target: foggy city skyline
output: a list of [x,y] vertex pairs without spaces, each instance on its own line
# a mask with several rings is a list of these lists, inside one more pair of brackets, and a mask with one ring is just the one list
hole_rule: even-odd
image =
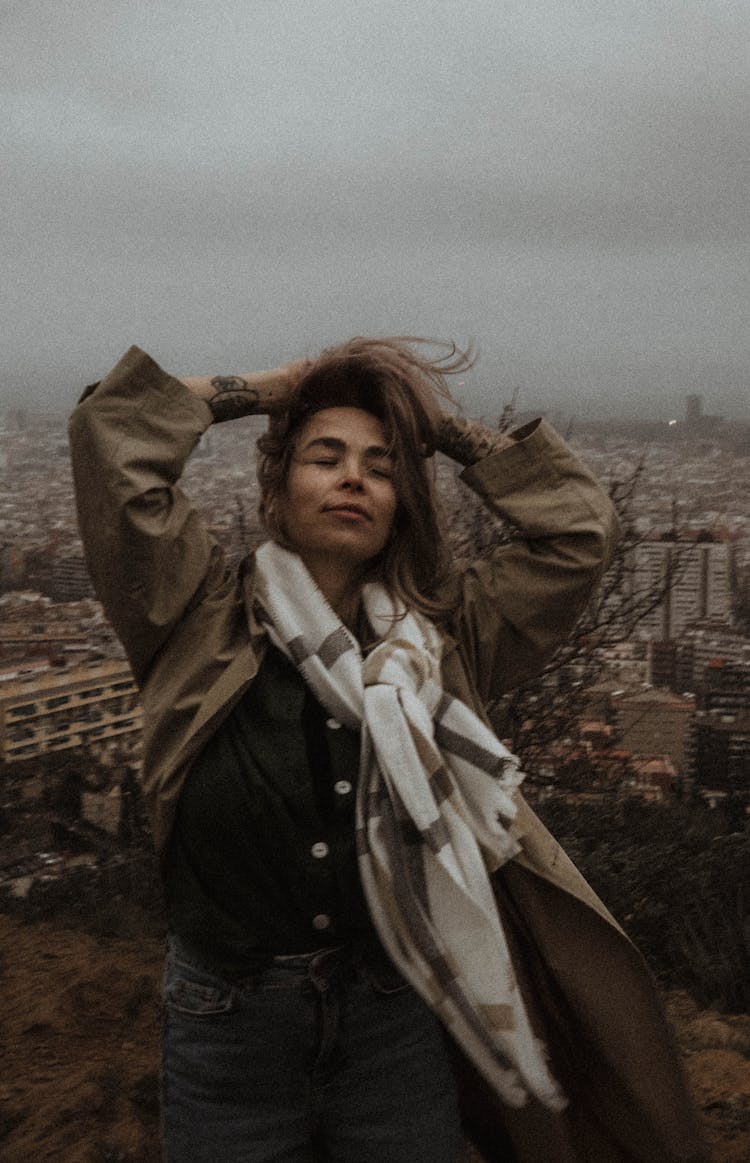
[[389,0],[365,6],[291,0],[222,0],[217,4],[83,0],[50,6],[33,0],[5,4],[0,25],[5,53],[2,84],[8,127],[3,164],[5,357],[0,405],[71,407],[82,386],[106,372],[132,342],[176,374],[247,371],[304,355],[354,334],[417,334],[477,342],[481,359],[459,395],[468,412],[496,414],[517,387],[518,406],[588,416],[683,416],[687,393],[702,393],[706,411],[746,419],[748,344],[748,60],[750,8],[720,0],[700,4],[480,1],[463,7],[430,1],[405,7]]

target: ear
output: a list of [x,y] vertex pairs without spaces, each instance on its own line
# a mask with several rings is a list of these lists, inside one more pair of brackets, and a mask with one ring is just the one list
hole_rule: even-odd
[[266,528],[273,538],[281,542],[285,540],[284,521],[284,508],[283,499],[274,492],[263,494],[259,503],[259,514]]
[[269,529],[274,520],[276,507],[275,506],[273,497],[266,493],[261,495],[258,507],[258,512],[262,522]]

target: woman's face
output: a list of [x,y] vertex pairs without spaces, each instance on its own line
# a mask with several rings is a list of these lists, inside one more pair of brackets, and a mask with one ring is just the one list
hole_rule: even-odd
[[373,414],[358,408],[345,406],[327,408],[315,413],[305,424],[299,433],[283,496],[280,500],[281,525],[289,542],[308,566],[338,564],[355,572],[379,554],[388,542],[398,505],[392,459],[386,452],[387,442],[382,424]]

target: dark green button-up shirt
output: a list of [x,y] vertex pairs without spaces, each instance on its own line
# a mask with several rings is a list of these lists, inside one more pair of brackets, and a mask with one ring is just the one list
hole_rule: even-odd
[[172,837],[166,854],[165,873],[170,928],[187,942],[224,962],[251,964],[272,954],[304,952],[358,936],[371,929],[359,878],[354,845],[354,811],[359,758],[359,733],[338,724],[316,700],[295,667],[275,647],[269,647],[257,678],[196,759],[182,790]]

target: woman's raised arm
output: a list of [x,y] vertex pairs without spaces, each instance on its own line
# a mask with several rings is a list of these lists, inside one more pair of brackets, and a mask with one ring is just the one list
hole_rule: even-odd
[[456,421],[450,417],[438,447],[467,466],[461,476],[492,511],[516,529],[512,539],[467,567],[454,578],[456,615],[452,632],[462,646],[482,702],[489,703],[539,672],[571,631],[601,577],[619,537],[619,523],[610,499],[590,472],[545,421],[535,421],[509,434],[494,433],[471,421]]
[[273,369],[240,374],[179,377],[180,381],[195,395],[206,401],[211,411],[214,424],[251,415],[270,414],[282,410],[291,388],[306,368],[308,361],[300,360]]
[[226,568],[222,552],[178,484],[186,460],[210,424],[239,416],[272,411],[281,406],[299,363],[242,377],[190,377],[183,381],[163,371],[147,354],[133,346],[102,381],[86,389],[70,420],[69,429],[79,527],[94,588],[127,652],[137,678],[141,681],[153,657],[187,609],[224,582]]

